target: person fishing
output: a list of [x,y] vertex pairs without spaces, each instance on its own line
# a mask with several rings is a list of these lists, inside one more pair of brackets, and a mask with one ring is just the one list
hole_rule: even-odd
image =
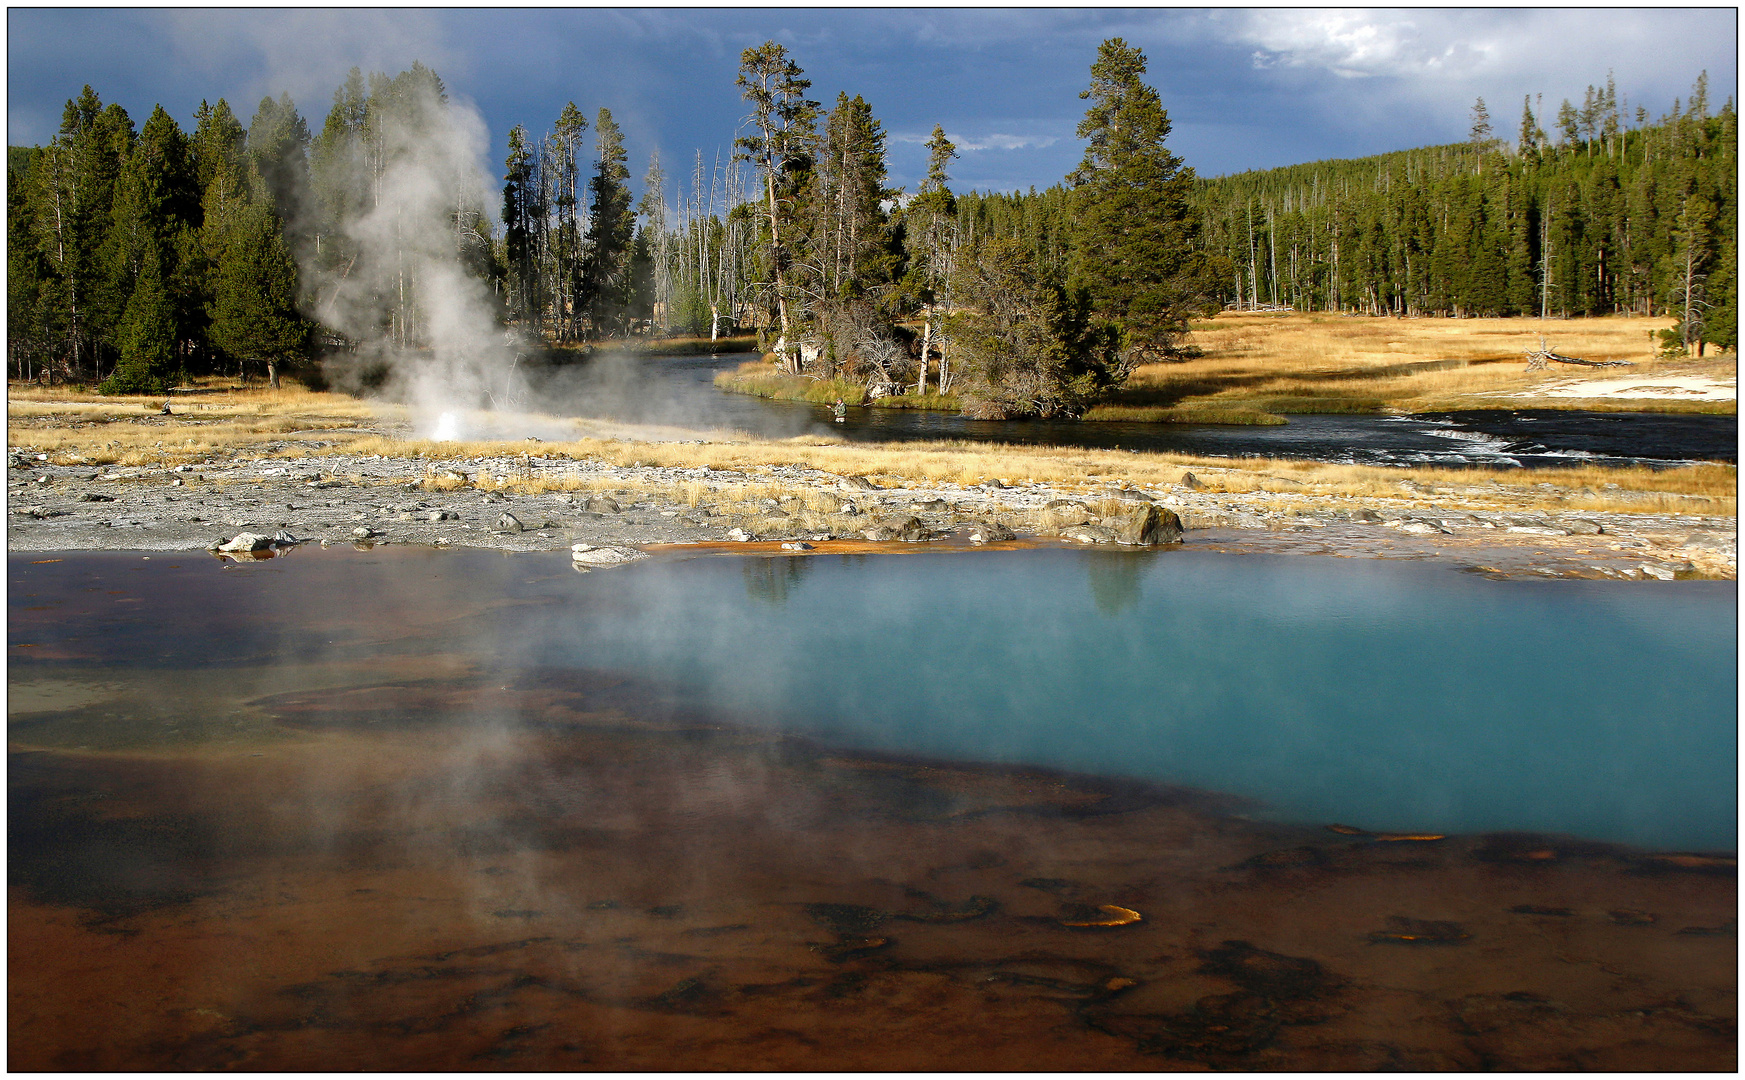
[[846,414],[846,406],[844,400],[839,398],[836,402],[833,408],[833,414],[836,422],[844,422]]

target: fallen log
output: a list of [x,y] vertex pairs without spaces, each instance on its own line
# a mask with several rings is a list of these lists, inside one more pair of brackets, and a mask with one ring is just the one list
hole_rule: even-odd
[[1548,346],[1542,337],[1538,349],[1527,350],[1528,370],[1543,370],[1549,362],[1592,367],[1634,366],[1633,362],[1620,360],[1604,361],[1595,361],[1565,356],[1553,352]]

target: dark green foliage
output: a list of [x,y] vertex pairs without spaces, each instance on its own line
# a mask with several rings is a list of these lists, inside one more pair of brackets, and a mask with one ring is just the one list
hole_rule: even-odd
[[1141,80],[1146,71],[1145,55],[1118,38],[1104,42],[1092,67],[1092,86],[1079,95],[1092,103],[1077,131],[1088,143],[1085,158],[1071,178],[1074,223],[1068,281],[1074,289],[1084,289],[1097,316],[1114,324],[1130,364],[1168,359],[1202,297],[1205,259],[1198,247],[1199,220],[1192,202],[1194,173],[1163,145],[1172,127],[1156,91]]
[[588,183],[589,215],[577,302],[588,314],[595,334],[608,330],[623,333],[630,297],[629,258],[635,223],[631,194],[626,184],[629,177],[622,135],[609,110],[600,108],[596,121],[597,157],[593,176]]
[[503,194],[502,219],[504,225],[507,309],[510,318],[528,324],[537,331],[543,311],[539,267],[539,241],[545,210],[537,170],[537,157],[528,142],[525,127],[518,125],[510,131]]
[[165,288],[156,249],[148,248],[138,280],[124,314],[120,338],[120,360],[113,374],[98,387],[104,394],[155,394],[165,392],[178,378],[176,367],[177,324],[174,307]]
[[1124,376],[1115,330],[1094,324],[1084,297],[1070,295],[1060,282],[1039,271],[1027,250],[1017,241],[996,237],[968,262],[963,282],[964,306],[947,321],[961,375],[965,414],[984,418],[1077,416]]
[[1215,294],[1224,306],[1269,306],[1406,315],[1590,315],[1621,313],[1683,317],[1685,278],[1675,233],[1688,196],[1698,195],[1716,208],[1710,260],[1691,273],[1705,317],[1701,339],[1719,344],[1736,296],[1737,196],[1736,116],[1730,101],[1717,116],[1707,115],[1706,92],[1693,94],[1693,106],[1626,130],[1611,80],[1579,109],[1571,105],[1563,119],[1561,145],[1549,143],[1527,98],[1513,153],[1493,141],[1418,149],[1351,161],[1329,161],[1200,181],[1193,193],[1203,219],[1202,245],[1214,262]]
[[631,247],[628,265],[629,289],[627,309],[629,319],[639,321],[650,319],[653,314],[655,299],[654,262],[651,254],[648,230],[639,230]]
[[216,296],[211,316],[211,336],[218,346],[238,360],[264,366],[270,379],[276,381],[277,366],[307,354],[312,327],[297,311],[297,274],[277,218],[267,199],[256,199],[244,213],[217,268]]

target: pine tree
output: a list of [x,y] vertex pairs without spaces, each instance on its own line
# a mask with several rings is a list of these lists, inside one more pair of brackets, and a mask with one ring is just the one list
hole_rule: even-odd
[[553,131],[545,141],[539,175],[546,187],[544,199],[553,215],[549,238],[552,286],[550,292],[554,308],[554,319],[560,340],[574,340],[578,337],[582,305],[580,297],[583,251],[578,156],[587,122],[572,100],[562,110]]
[[270,201],[263,190],[245,211],[218,265],[211,330],[215,343],[238,360],[263,365],[271,386],[278,387],[278,366],[306,354],[312,327],[297,311],[297,272]]
[[957,148],[947,137],[942,126],[936,125],[927,144],[929,155],[928,172],[917,193],[904,210],[910,251],[908,287],[925,312],[916,394],[927,393],[928,362],[936,341],[941,345],[939,388],[942,393],[951,389],[950,371],[943,340],[938,338],[938,314],[941,303],[948,303],[955,251],[957,202],[949,186],[948,162],[957,157]]
[[1084,295],[1071,296],[1060,283],[1037,269],[1032,256],[1019,241],[999,236],[987,243],[967,266],[964,306],[947,320],[963,369],[964,414],[978,418],[1076,416],[1124,376],[1113,328],[1093,325]]
[[1194,173],[1163,145],[1172,127],[1155,90],[1142,81],[1146,68],[1145,54],[1116,37],[1103,43],[1092,69],[1092,86],[1079,96],[1092,102],[1076,134],[1089,141],[1083,162],[1068,179],[1073,187],[1074,228],[1069,281],[1086,292],[1098,317],[1109,320],[1120,333],[1124,360],[1130,366],[1174,356],[1178,339],[1187,332],[1189,315],[1201,301],[1204,259],[1195,246],[1200,225],[1192,203]]
[[120,359],[114,373],[97,388],[103,394],[156,394],[165,392],[178,378],[176,359],[177,329],[174,305],[165,289],[157,249],[148,246],[137,282],[124,314],[120,336]]
[[789,240],[792,231],[796,197],[803,192],[812,164],[818,103],[804,97],[811,84],[781,44],[769,41],[743,52],[737,84],[751,107],[752,133],[735,140],[735,160],[751,161],[763,181],[767,219],[770,231],[768,250],[771,275],[781,334],[777,350],[785,369],[798,372],[798,350],[794,307],[798,301],[790,285],[794,260]]
[[543,304],[539,285],[540,227],[545,215],[535,153],[528,143],[526,129],[517,124],[509,133],[503,192],[502,219],[505,231],[505,254],[508,316],[536,334],[540,332]]
[[608,109],[601,108],[595,123],[597,155],[593,177],[589,180],[589,215],[580,287],[577,294],[581,307],[587,312],[595,335],[610,329],[623,332],[629,294],[628,263],[635,222],[630,192],[625,182],[629,177],[622,134]]

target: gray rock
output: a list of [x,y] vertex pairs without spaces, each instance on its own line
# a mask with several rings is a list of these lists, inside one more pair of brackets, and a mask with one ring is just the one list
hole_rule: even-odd
[[573,562],[584,566],[597,567],[617,566],[648,557],[647,553],[632,548],[617,546],[597,547],[583,543],[573,545],[571,549]]
[[622,509],[618,501],[606,496],[594,496],[587,499],[583,506],[586,510],[597,513],[619,513]]
[[858,507],[851,503],[842,503],[838,509],[838,513],[845,516],[859,516],[861,512]]
[[951,508],[944,499],[933,499],[916,501],[910,504],[910,509],[917,512],[942,512],[947,511]]
[[1176,513],[1147,502],[1125,505],[1120,511],[1105,518],[1103,524],[1109,528],[1116,543],[1132,546],[1153,546],[1180,542],[1183,531],[1181,520]]
[[1085,503],[1074,500],[1056,499],[1046,504],[1039,515],[1044,527],[1058,529],[1066,526],[1092,523],[1096,522],[1096,517]]
[[781,549],[791,551],[805,551],[814,550],[813,546],[808,543],[798,541],[781,543]]
[[496,529],[503,532],[516,533],[522,532],[526,527],[521,520],[511,513],[505,512],[497,519]]
[[1414,535],[1436,535],[1449,532],[1439,524],[1429,521],[1413,519],[1401,522],[1395,527],[1401,532]]
[[114,502],[113,497],[93,492],[87,492],[81,496],[79,501],[86,502]]
[[421,513],[421,520],[432,523],[450,520],[459,520],[459,513],[445,510],[430,510]]
[[366,526],[360,526],[351,530],[350,536],[359,539],[366,539],[381,534],[377,531]]
[[249,552],[269,549],[274,542],[271,537],[259,534],[245,532],[237,535],[229,541],[220,544],[216,550],[223,552]]
[[1605,533],[1603,527],[1596,522],[1586,519],[1576,519],[1566,523],[1570,533],[1574,535],[1597,535]]
[[978,544],[1016,540],[1016,534],[1004,524],[997,522],[978,523],[974,525],[969,535],[969,541]]
[[1111,529],[1096,525],[1071,525],[1059,530],[1058,536],[1083,543],[1106,544],[1115,542],[1115,532]]
[[1508,527],[1506,531],[1510,533],[1549,536],[1566,536],[1571,535],[1570,530],[1548,525],[1514,525]]
[[1675,573],[1673,569],[1652,564],[1642,563],[1640,567],[1641,572],[1648,576],[1659,580],[1668,581],[1674,580]]
[[731,541],[742,542],[748,542],[753,541],[757,538],[742,528],[735,527],[727,532],[727,539]]
[[903,541],[920,541],[930,539],[931,535],[919,519],[913,516],[901,516],[884,519],[871,528],[861,533],[866,539],[876,541],[898,540]]
[[848,476],[840,479],[837,486],[843,490],[855,491],[862,490],[877,490],[877,486],[863,477],[855,476]]
[[1203,489],[1205,485],[1191,472],[1184,472],[1179,482],[1179,486],[1192,490],[1199,490]]
[[1362,508],[1351,512],[1350,519],[1355,522],[1366,523],[1379,523],[1383,520],[1382,516],[1372,509]]
[[1729,551],[1736,549],[1736,538],[1729,536],[1725,536],[1703,530],[1690,533],[1681,546],[1686,549],[1697,550]]

